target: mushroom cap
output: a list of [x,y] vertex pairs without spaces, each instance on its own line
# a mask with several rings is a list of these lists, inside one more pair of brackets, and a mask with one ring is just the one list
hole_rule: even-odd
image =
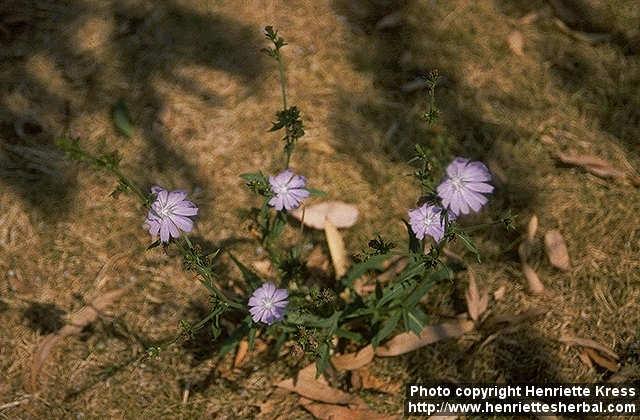
[[304,207],[299,207],[289,212],[296,219],[302,221],[304,225],[319,230],[323,230],[325,226],[325,220],[329,220],[336,228],[347,228],[352,226],[356,223],[359,214],[358,210],[355,206],[339,201],[328,201]]

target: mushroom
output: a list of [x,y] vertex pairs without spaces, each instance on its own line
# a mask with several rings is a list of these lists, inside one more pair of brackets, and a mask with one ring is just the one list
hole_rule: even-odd
[[305,207],[300,207],[290,212],[292,216],[303,223],[303,225],[319,230],[324,230],[336,276],[337,279],[347,274],[348,262],[344,242],[338,230],[340,228],[347,228],[353,226],[357,221],[359,212],[355,206],[339,201],[328,201]]

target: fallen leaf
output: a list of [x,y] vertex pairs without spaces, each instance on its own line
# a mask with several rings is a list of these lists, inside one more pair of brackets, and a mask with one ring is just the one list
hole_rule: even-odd
[[533,214],[530,219],[527,228],[527,239],[529,242],[533,242],[538,229],[538,220],[537,215]]
[[50,352],[58,341],[68,336],[78,334],[88,325],[97,319],[98,315],[128,291],[132,285],[122,288],[109,291],[104,293],[76,312],[69,317],[66,325],[56,332],[45,336],[36,349],[31,367],[30,378],[30,386],[33,391],[37,390],[39,386],[39,377]]
[[384,380],[371,373],[370,370],[365,367],[354,372],[358,377],[357,381],[359,382],[360,388],[373,390],[393,395],[397,395],[401,393],[402,388],[402,384],[398,382],[392,382],[388,380]]
[[323,230],[325,226],[325,221],[330,221],[336,228],[347,228],[352,226],[357,222],[359,213],[357,207],[340,201],[328,201],[304,207],[301,206],[288,213],[301,222],[306,226],[319,230]]
[[345,370],[356,370],[370,363],[374,357],[373,345],[368,345],[357,352],[345,354],[339,355],[341,354],[334,355],[331,359],[332,364],[336,369]]
[[556,18],[552,20],[556,26],[563,32],[568,35],[577,40],[583,42],[590,44],[595,44],[604,42],[608,42],[611,38],[611,34],[607,33],[584,32],[572,29],[559,19]]
[[401,416],[391,416],[378,413],[367,408],[354,408],[337,405],[314,402],[304,398],[301,398],[299,402],[301,406],[312,414],[315,418],[323,420],[338,420],[342,419],[357,420],[384,420],[399,419]]
[[426,88],[428,84],[423,78],[417,78],[415,79],[403,84],[401,87],[401,91],[405,93],[409,93]]
[[504,298],[506,291],[506,287],[507,286],[503,285],[499,287],[493,294],[495,300],[498,301],[502,300]]
[[547,255],[552,266],[564,271],[569,271],[571,268],[570,259],[568,253],[566,244],[562,235],[558,230],[551,230],[545,233],[544,241]]
[[449,338],[457,338],[474,329],[474,322],[467,320],[458,320],[436,325],[426,326],[418,337],[414,332],[405,332],[397,335],[382,345],[375,349],[375,355],[383,357],[395,356],[410,352],[424,346]]
[[325,234],[331,257],[335,272],[336,278],[341,278],[347,273],[348,267],[348,260],[346,250],[343,239],[337,228],[328,219],[325,223]]
[[276,386],[298,394],[304,397],[317,401],[333,404],[355,404],[359,405],[362,403],[359,397],[352,395],[338,389],[332,387],[324,380],[319,380],[315,379],[315,366],[311,365],[300,371],[295,380],[292,378],[284,380],[276,384]]
[[590,358],[589,357],[588,353],[586,351],[582,350],[583,351],[580,351],[578,355],[580,360],[589,368],[593,368],[593,365]]
[[524,242],[520,244],[518,249],[521,261],[521,268],[524,275],[527,281],[528,288],[530,293],[535,295],[544,293],[545,290],[544,285],[535,271],[527,262],[526,260],[528,252],[528,242]]
[[533,307],[516,314],[503,314],[495,315],[486,320],[483,325],[483,329],[490,330],[514,326],[533,318],[545,315],[548,311],[546,308]]
[[540,16],[539,12],[535,11],[527,14],[519,19],[518,18],[518,23],[522,25],[527,25],[535,22]]
[[400,10],[399,12],[395,12],[387,15],[381,18],[376,24],[376,29],[381,30],[393,28],[401,25],[403,20],[403,14]]
[[121,99],[114,106],[112,110],[112,116],[114,124],[119,131],[127,137],[131,137],[134,130],[126,103]]
[[244,339],[239,342],[235,357],[234,359],[233,366],[235,368],[241,367],[243,365],[247,355],[248,354],[249,344],[247,340]]
[[524,40],[523,36],[521,32],[517,30],[515,30],[508,35],[507,40],[508,45],[510,49],[515,55],[520,56],[524,55],[523,49],[524,45]]
[[474,274],[472,270],[469,270],[469,285],[466,294],[467,309],[470,316],[473,321],[478,322],[483,313],[485,312],[488,306],[489,299],[488,292],[485,290],[481,293],[478,289]]
[[611,383],[630,382],[639,378],[640,378],[640,368],[634,365],[626,364],[617,372],[609,378],[607,382]]
[[612,372],[617,372],[620,368],[618,364],[615,361],[601,355],[592,348],[585,348],[584,350],[588,355],[591,360],[600,366]]
[[587,348],[591,348],[599,351],[602,353],[607,355],[616,360],[619,360],[619,356],[612,350],[604,345],[590,339],[574,337],[566,335],[564,335],[559,338],[559,341],[568,345],[573,346],[579,346]]
[[614,167],[613,167],[611,163],[599,157],[591,155],[580,155],[573,153],[570,154],[558,153],[557,156],[560,161],[569,165],[579,166],[591,173],[602,178],[623,178],[626,176],[625,172]]

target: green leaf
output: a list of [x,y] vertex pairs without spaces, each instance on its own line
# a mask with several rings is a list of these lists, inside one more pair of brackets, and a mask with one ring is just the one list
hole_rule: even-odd
[[412,308],[403,310],[403,315],[404,325],[406,330],[414,332],[416,335],[420,335],[428,320],[427,315],[418,307],[414,307]]
[[316,379],[325,371],[329,364],[329,352],[330,348],[328,343],[324,342],[319,346],[318,351],[318,356],[316,360]]
[[419,241],[413,232],[413,231],[410,225],[405,219],[402,220],[405,225],[406,226],[409,238],[409,250],[414,253],[419,253],[421,252],[421,248],[420,239]]
[[401,317],[401,311],[395,311],[391,313],[389,318],[382,323],[381,327],[373,338],[372,341],[372,346],[376,347],[386,338],[393,332],[397,325]]
[[127,137],[131,137],[133,134],[134,128],[132,124],[129,112],[125,102],[121,98],[114,106],[112,111],[112,115],[113,121],[117,129],[123,134]]
[[241,272],[244,279],[247,283],[252,289],[256,289],[261,286],[263,282],[261,278],[255,273],[239,261],[234,255],[229,252],[229,255]]
[[249,331],[250,326],[252,321],[249,315],[244,318],[241,325],[233,331],[233,332],[228,338],[224,340],[220,347],[218,351],[218,356],[222,358],[229,352],[234,350],[242,339]]
[[257,332],[257,327],[256,329],[253,325],[249,330],[248,337],[249,351],[253,351],[255,347],[255,340]]
[[405,291],[413,287],[416,283],[414,277],[421,274],[425,268],[424,267],[424,263],[418,262],[413,262],[408,265],[395,282],[384,289],[382,298],[377,301],[376,307],[380,308],[384,305],[402,296]]
[[447,266],[443,266],[441,269],[430,273],[420,282],[404,301],[404,306],[409,308],[415,306],[435,283],[445,279],[452,279],[453,274]]
[[157,247],[161,245],[161,243],[160,239],[159,239],[155,241],[146,248],[147,251]]
[[350,287],[354,281],[363,275],[367,272],[373,270],[381,270],[383,262],[392,256],[392,254],[382,254],[373,256],[364,261],[353,265],[347,273],[341,280],[342,284],[346,287]]
[[455,233],[458,238],[460,238],[463,243],[468,250],[474,254],[479,264],[481,261],[481,259],[479,251],[475,244],[471,238],[468,234],[462,231],[458,231]]
[[335,335],[339,337],[345,338],[349,340],[357,343],[361,343],[363,339],[362,335],[361,334],[350,331],[341,328],[337,328],[335,332]]

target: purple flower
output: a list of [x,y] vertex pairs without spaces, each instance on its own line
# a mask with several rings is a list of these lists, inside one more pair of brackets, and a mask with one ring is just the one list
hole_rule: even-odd
[[170,192],[158,186],[151,187],[152,193],[156,194],[156,199],[152,204],[147,216],[146,223],[150,233],[154,237],[159,235],[161,242],[167,243],[171,237],[176,238],[180,237],[180,231],[189,232],[193,229],[193,222],[190,216],[196,216],[199,210],[193,202],[185,200],[187,193],[179,190]]
[[306,177],[297,175],[288,169],[275,176],[269,176],[269,182],[274,196],[270,199],[268,204],[279,211],[285,209],[288,211],[296,208],[300,205],[301,201],[310,195],[309,191],[304,188],[306,184]]
[[431,236],[437,243],[443,238],[445,229],[444,225],[444,221],[442,217],[442,210],[440,207],[429,205],[425,203],[420,207],[409,211],[409,223],[416,237],[421,240],[424,239],[425,235]]
[[443,206],[449,209],[454,215],[467,214],[472,211],[478,212],[483,205],[487,203],[487,198],[482,194],[493,193],[494,187],[487,182],[491,181],[491,175],[488,169],[482,162],[476,161],[471,162],[467,159],[458,157],[446,168],[447,177],[437,188],[438,194],[442,201]]
[[269,282],[256,289],[249,300],[249,310],[255,322],[262,322],[270,325],[277,321],[280,321],[284,316],[285,309],[288,304],[288,293],[286,289],[277,289],[273,283]]

